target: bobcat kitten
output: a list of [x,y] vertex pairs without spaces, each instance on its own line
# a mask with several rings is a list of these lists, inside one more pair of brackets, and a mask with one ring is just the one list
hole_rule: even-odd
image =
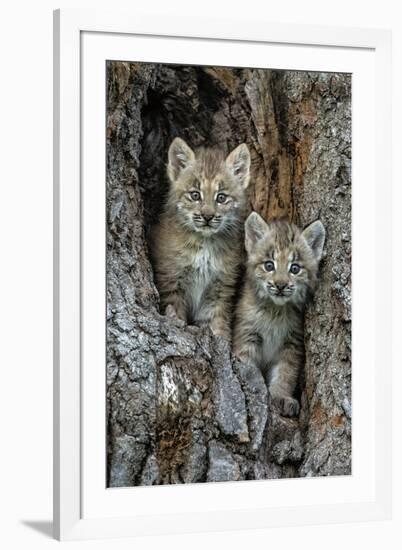
[[208,323],[214,333],[230,339],[231,312],[234,289],[242,259],[242,230],[246,200],[245,191],[249,183],[250,165],[250,152],[245,144],[240,145],[225,158],[220,150],[202,148],[194,152],[181,138],[175,138],[169,149],[167,170],[170,181],[170,188],[166,207],[153,233],[152,244],[156,282],[160,295],[162,308],[170,315],[174,314],[188,323]]
[[299,411],[299,403],[293,396],[304,357],[304,338],[303,331],[305,306],[316,285],[318,266],[322,255],[325,237],[325,230],[321,221],[315,221],[302,232],[294,225],[281,221],[277,221],[267,224],[256,212],[252,212],[247,219],[245,225],[245,246],[248,254],[246,278],[241,297],[237,306],[234,334],[234,352],[244,362],[251,361],[261,369],[267,380],[271,397],[285,416],[297,415]]

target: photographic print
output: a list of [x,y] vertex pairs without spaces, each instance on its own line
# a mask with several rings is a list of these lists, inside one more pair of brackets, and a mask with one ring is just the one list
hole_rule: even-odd
[[122,61],[106,62],[106,267],[107,487],[115,487],[349,475],[351,471],[351,408],[351,74],[229,67],[156,64]]

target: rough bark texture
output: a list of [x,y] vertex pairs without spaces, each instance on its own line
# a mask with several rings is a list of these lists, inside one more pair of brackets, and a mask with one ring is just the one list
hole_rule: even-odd
[[[107,330],[108,486],[118,486],[349,474],[351,466],[351,78],[344,74],[175,66],[111,62],[107,66]],[[188,326],[159,314],[159,300],[148,255],[147,238],[149,228],[160,212],[167,189],[165,166],[168,146],[175,136],[182,136],[191,146],[218,145],[229,150],[245,140],[252,154],[252,182],[249,206],[268,218],[285,216],[303,226],[320,217],[327,230],[326,253],[321,267],[320,286],[306,317],[306,360],[304,378],[300,383],[301,412],[298,419],[282,418],[271,405],[260,371],[234,360],[227,344],[206,329]]]

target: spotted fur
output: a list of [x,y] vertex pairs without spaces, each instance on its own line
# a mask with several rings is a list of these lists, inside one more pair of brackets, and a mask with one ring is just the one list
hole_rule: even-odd
[[166,207],[153,233],[152,248],[156,282],[160,294],[162,310],[175,315],[190,324],[209,323],[213,332],[229,339],[234,290],[242,260],[242,231],[250,166],[250,155],[246,144],[239,145],[226,159],[220,150],[202,148],[194,152],[182,139],[176,138],[170,146],[168,155],[169,159],[167,171],[171,182]]
[[320,221],[314,222],[303,231],[294,225],[281,221],[277,221],[267,224],[257,213],[252,212],[245,222],[245,244],[247,252],[247,272],[243,289],[236,311],[234,335],[234,352],[242,360],[252,362],[260,368],[266,377],[272,399],[276,402],[285,416],[297,415],[299,411],[299,404],[294,395],[300,369],[304,359],[304,312],[306,303],[316,287],[318,268],[322,254],[325,238],[325,229]]

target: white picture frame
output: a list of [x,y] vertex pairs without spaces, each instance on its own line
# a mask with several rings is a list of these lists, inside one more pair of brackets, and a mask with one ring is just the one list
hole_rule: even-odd
[[[354,386],[353,454],[353,474],[347,478],[267,481],[247,483],[202,484],[178,487],[107,489],[102,481],[104,462],[104,434],[97,429],[105,399],[103,384],[104,374],[93,368],[104,359],[103,335],[104,331],[103,302],[96,299],[104,293],[103,247],[92,246],[100,238],[94,229],[104,226],[104,191],[91,187],[92,202],[84,199],[93,182],[104,181],[104,167],[98,156],[104,147],[104,125],[102,95],[98,93],[101,65],[107,59],[212,64],[229,64],[235,55],[238,65],[252,65],[251,50],[258,60],[259,50],[269,48],[272,55],[269,67],[309,70],[341,70],[357,74],[353,91],[353,177],[367,182],[365,206],[358,204],[360,186],[356,186],[353,198],[353,235],[357,253],[354,257],[357,266],[362,265],[373,246],[382,250],[381,270],[390,270],[391,261],[389,204],[391,199],[391,137],[390,81],[391,37],[389,31],[274,24],[264,20],[247,21],[236,19],[150,17],[99,11],[57,10],[54,14],[54,284],[54,534],[59,540],[254,528],[315,523],[328,523],[390,518],[391,511],[391,296],[379,292],[379,272],[372,273],[375,309],[360,301],[353,304],[354,325],[370,331],[370,338],[358,338],[352,361],[362,366],[362,383]],[[310,483],[311,491],[301,490],[300,483]],[[364,83],[372,92],[363,95]]]

